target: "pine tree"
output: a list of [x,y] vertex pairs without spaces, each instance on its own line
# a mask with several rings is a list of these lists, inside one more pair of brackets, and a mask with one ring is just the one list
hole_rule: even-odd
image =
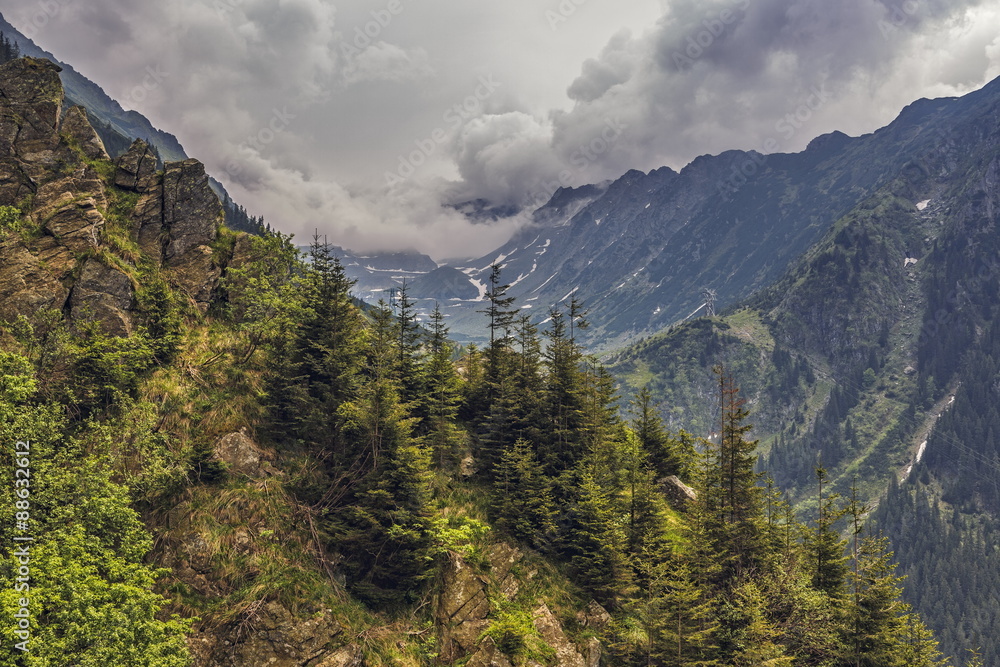
[[517,440],[513,445],[505,449],[498,464],[494,478],[492,507],[496,525],[514,537],[536,547],[542,544],[541,537],[550,533],[554,528],[553,516],[554,512],[548,481],[542,473],[530,444],[523,440]]
[[352,465],[352,453],[345,450],[340,436],[342,425],[339,408],[354,397],[357,390],[362,325],[360,313],[351,300],[349,292],[354,283],[347,278],[339,261],[333,257],[329,245],[316,235],[311,248],[311,262],[302,281],[303,297],[303,318],[292,331],[285,349],[279,351],[280,373],[274,375],[269,392],[275,439],[287,440],[289,433],[298,440],[328,453],[335,468]]
[[848,569],[845,551],[847,542],[839,536],[832,526],[847,513],[848,509],[838,509],[835,505],[838,495],[834,494],[824,497],[824,487],[827,477],[826,470],[820,466],[815,469],[819,491],[819,514],[816,527],[808,536],[807,546],[809,551],[812,570],[812,583],[815,588],[834,598],[840,598],[844,593],[844,584]]
[[575,503],[569,510],[569,520],[563,534],[564,550],[577,581],[602,604],[614,607],[629,584],[629,576],[621,532],[614,519],[613,503],[606,490],[601,488],[587,471],[579,474],[579,483],[575,485]]
[[404,279],[400,287],[396,290],[393,303],[396,313],[398,331],[396,345],[398,357],[396,366],[401,388],[401,398],[404,403],[416,403],[423,390],[423,378],[419,372],[422,331],[418,321],[415,304],[409,297],[409,289]]
[[649,454],[651,462],[659,478],[676,475],[682,479],[688,479],[694,452],[693,438],[682,430],[675,439],[667,433],[658,411],[654,405],[651,393],[647,385],[641,389],[630,404],[629,409],[632,419],[632,427],[644,448]]
[[766,545],[763,528],[762,489],[758,486],[759,474],[755,472],[757,440],[749,441],[744,437],[753,427],[745,421],[749,414],[738,394],[739,390],[733,379],[717,367],[716,371],[719,380],[720,424],[719,443],[711,448],[706,459],[707,467],[702,476],[703,487],[700,501],[704,506],[707,531],[715,551],[723,557],[722,581],[733,580],[750,571],[758,571],[764,560]]
[[383,301],[373,312],[366,357],[365,379],[357,399],[342,405],[345,436],[359,456],[356,467],[366,473],[343,497],[339,507],[331,508],[326,515],[325,529],[334,538],[331,547],[349,556],[345,561],[349,590],[364,600],[381,608],[411,601],[430,572],[430,514],[429,454],[412,435],[413,420],[400,400],[396,369],[397,357],[394,315]]
[[423,372],[426,382],[423,398],[425,411],[428,417],[426,429],[428,441],[434,451],[439,465],[443,467],[447,459],[453,456],[460,437],[455,422],[457,417],[460,388],[460,380],[452,362],[453,350],[448,337],[449,333],[438,303],[431,315],[431,323],[429,345],[429,355]]
[[544,392],[545,439],[539,443],[540,458],[550,476],[555,477],[572,468],[582,459],[586,451],[583,445],[582,432],[584,421],[583,382],[581,370],[582,355],[580,349],[567,335],[565,314],[553,308],[550,312],[551,323],[546,333],[548,341],[543,357],[546,374]]

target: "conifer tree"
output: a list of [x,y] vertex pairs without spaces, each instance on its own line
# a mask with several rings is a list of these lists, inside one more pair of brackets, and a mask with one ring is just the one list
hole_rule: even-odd
[[415,303],[409,298],[409,289],[405,280],[396,291],[393,300],[397,321],[397,360],[396,367],[400,382],[401,398],[404,403],[416,403],[422,392],[422,377],[419,371],[422,332],[417,317]]
[[357,596],[379,607],[396,604],[415,594],[429,573],[427,565],[431,545],[429,527],[430,508],[429,455],[412,435],[413,422],[400,400],[396,372],[397,358],[394,315],[383,301],[373,313],[366,356],[365,379],[356,400],[344,404],[341,409],[345,422],[345,437],[353,444],[359,458],[355,467],[366,474],[348,492],[341,503],[326,514],[326,530],[334,538],[331,547],[349,556],[345,563],[349,587]]
[[540,538],[554,530],[553,516],[554,512],[548,481],[542,473],[530,444],[520,439],[504,451],[497,467],[493,485],[494,492],[492,506],[496,525],[516,538],[534,546],[542,544]]
[[819,492],[819,513],[815,529],[808,534],[807,547],[809,552],[812,572],[812,583],[815,588],[834,598],[843,596],[846,575],[848,570],[845,552],[846,542],[834,529],[834,524],[847,513],[848,509],[838,509],[835,505],[838,495],[834,494],[824,497],[824,487],[827,477],[826,471],[822,466],[815,468]]
[[303,310],[300,321],[290,333],[287,347],[279,352],[280,373],[275,375],[269,394],[276,438],[283,441],[290,433],[300,441],[328,452],[335,467],[342,466],[349,462],[352,453],[344,450],[340,435],[342,424],[338,415],[341,406],[355,396],[360,361],[361,316],[351,300],[349,292],[354,283],[347,278],[339,261],[334,257],[328,244],[316,235],[311,246],[311,260],[302,282]]
[[545,438],[539,445],[540,458],[549,475],[555,477],[572,468],[582,459],[585,452],[582,439],[582,427],[584,422],[583,383],[581,369],[582,355],[579,348],[567,335],[565,314],[553,308],[550,312],[551,323],[546,333],[548,341],[543,357],[546,373],[544,392]]
[[749,414],[738,394],[739,390],[732,377],[726,375],[721,368],[716,368],[719,382],[720,420],[719,442],[710,449],[703,478],[702,503],[704,507],[707,532],[715,550],[725,560],[720,574],[725,582],[757,568],[763,564],[766,544],[763,527],[762,489],[758,485],[759,475],[755,471],[757,441],[748,441],[745,437],[753,425],[744,422]]
[[612,501],[607,492],[598,485],[589,472],[581,472],[579,476],[579,483],[575,485],[575,504],[569,508],[569,521],[563,534],[564,552],[577,579],[600,603],[614,607],[629,584],[629,576],[621,532],[615,521]]
[[438,303],[431,315],[429,354],[424,371],[426,382],[423,398],[425,404],[424,410],[428,416],[426,429],[429,443],[434,451],[439,465],[443,466],[447,458],[453,455],[453,450],[459,439],[459,432],[454,423],[457,417],[460,388],[460,381],[452,361],[453,349],[448,337],[449,333]]

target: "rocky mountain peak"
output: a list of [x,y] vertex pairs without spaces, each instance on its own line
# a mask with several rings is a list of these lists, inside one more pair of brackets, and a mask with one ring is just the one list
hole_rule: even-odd
[[[221,204],[211,188],[203,165],[195,159],[166,163],[163,172],[157,172],[156,158],[145,141],[139,140],[113,164],[82,107],[72,107],[62,116],[64,96],[58,66],[45,59],[23,58],[0,65],[0,206],[13,207],[15,221],[0,229],[0,318],[9,319],[47,309],[61,310],[69,321],[96,321],[110,335],[129,335],[139,315],[136,294],[140,284],[140,265],[148,262],[162,270],[165,278],[189,297],[194,306],[205,312],[213,296],[226,261],[211,248],[223,216]],[[129,251],[123,237],[137,244],[142,254]]]

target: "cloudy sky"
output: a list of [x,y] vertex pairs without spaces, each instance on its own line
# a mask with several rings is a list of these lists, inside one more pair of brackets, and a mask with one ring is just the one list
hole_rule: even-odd
[[504,242],[521,218],[476,225],[446,205],[481,198],[497,204],[531,208],[561,183],[576,185],[617,177],[629,169],[680,168],[698,155],[736,148],[761,150],[767,141],[779,151],[799,151],[816,135],[837,129],[853,134],[867,133],[891,121],[903,106],[918,98],[961,95],[1000,75],[1000,3],[987,0],[465,0],[172,0],[138,3],[131,0],[1,0],[3,16],[45,48],[103,86],[109,94],[178,137],[189,154],[202,160],[238,201],[276,227],[302,238],[318,227],[332,242],[361,251],[416,248],[438,258],[484,253]]

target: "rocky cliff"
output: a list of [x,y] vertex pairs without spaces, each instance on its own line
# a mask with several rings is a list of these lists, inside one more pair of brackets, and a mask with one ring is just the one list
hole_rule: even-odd
[[0,240],[0,316],[7,320],[46,309],[60,310],[70,322],[97,322],[105,332],[124,336],[133,330],[141,310],[136,295],[143,263],[152,263],[204,313],[218,284],[225,260],[211,248],[223,216],[220,202],[210,187],[203,165],[195,159],[166,164],[162,174],[155,171],[155,159],[145,142],[139,141],[113,165],[82,107],[73,107],[63,116],[64,94],[57,66],[44,59],[23,58],[0,66],[0,206],[15,208]]

